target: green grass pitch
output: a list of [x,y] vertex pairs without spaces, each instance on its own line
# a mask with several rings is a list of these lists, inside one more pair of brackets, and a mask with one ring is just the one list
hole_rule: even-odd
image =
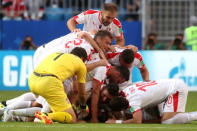
[[[189,124],[179,124],[172,125],[152,124],[104,124],[89,124],[91,123],[83,124],[59,124],[47,125],[39,123],[27,122],[10,122],[4,123],[0,122],[0,131],[124,131],[159,131],[166,131],[170,130],[175,131],[186,131],[195,130],[197,131],[197,122],[193,122]],[[197,101],[196,103],[197,97],[197,92],[189,92],[188,98],[186,111],[189,112],[193,111],[197,111]],[[10,99],[15,97],[23,93],[25,93],[21,91],[0,91],[0,101]]]

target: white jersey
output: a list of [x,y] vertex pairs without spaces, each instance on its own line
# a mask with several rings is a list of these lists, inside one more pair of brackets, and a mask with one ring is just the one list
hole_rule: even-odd
[[[182,89],[185,85],[184,82],[180,79],[165,79],[163,80],[158,80],[146,82],[142,82],[131,85],[125,88],[121,93],[129,102],[130,107],[132,107],[133,111],[133,113],[143,108],[159,104],[160,103],[167,99],[168,97],[174,94],[176,94],[176,92],[182,90]],[[183,102],[185,99],[184,97],[184,99]]]
[[[137,67],[139,69],[143,68],[145,65],[142,58],[141,54],[138,52],[137,51],[134,55],[134,60],[130,68],[129,67],[130,74],[128,82],[121,84],[120,87],[123,87],[119,89],[121,89],[128,85],[132,83],[132,71],[134,67]],[[120,66],[119,58],[121,54],[124,50],[125,49],[121,49],[117,47],[115,47],[115,52],[108,52],[106,55],[107,58],[110,63],[111,64],[116,66]]]
[[[86,78],[86,86],[85,84],[87,95],[88,93],[88,98],[91,94],[91,90],[93,85],[92,84],[93,80],[98,81],[96,82],[100,83],[100,85],[103,85],[103,84],[107,77],[107,74],[108,70],[112,67],[110,66],[101,66],[97,67],[91,71],[87,73]],[[102,90],[102,86],[101,87]]]
[[97,10],[88,10],[83,12],[78,15],[74,16],[73,18],[76,22],[78,24],[84,24],[83,29],[85,31],[98,30],[96,31],[101,30],[107,30],[113,34],[113,36],[118,37],[119,37],[123,35],[122,28],[121,24],[118,19],[115,18],[112,23],[107,26],[104,26],[101,22],[100,18],[101,12]]
[[76,47],[81,47],[85,49],[87,53],[88,57],[88,59],[91,59],[91,55],[96,52],[95,51],[94,48],[86,41],[83,39],[77,37],[78,33],[70,33],[66,35],[56,39],[44,45],[39,47],[36,51],[34,55],[34,68],[36,68],[42,60],[46,58],[49,55],[56,52],[69,53]]

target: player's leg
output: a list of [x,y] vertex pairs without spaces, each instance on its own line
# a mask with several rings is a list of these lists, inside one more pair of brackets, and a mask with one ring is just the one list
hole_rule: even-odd
[[6,109],[3,116],[2,121],[4,122],[11,121],[13,117],[34,117],[34,115],[36,111],[40,111],[42,109],[39,107],[32,107],[30,108],[18,109],[14,110],[16,109],[12,110]]
[[163,112],[162,117],[161,119],[163,124],[168,124],[183,123],[187,122],[189,120],[188,117],[188,113],[184,113],[185,111],[186,103],[187,99],[188,91],[187,85],[182,81],[177,81],[175,85],[180,87],[177,91],[176,93],[169,97],[167,102],[165,103]]
[[[17,97],[6,101],[3,101],[2,104],[8,109],[15,109],[26,108],[30,107],[31,103],[31,101],[35,100],[35,95],[31,92],[27,92],[29,93],[25,93],[20,96]],[[0,111],[0,115],[3,115],[3,113],[5,109],[6,108],[1,108]]]
[[[29,79],[29,86],[32,92],[36,93],[35,94],[43,96],[49,104],[53,113],[49,114],[48,118],[54,121],[65,123],[69,123],[74,122],[76,121],[76,117],[74,112],[69,101],[68,100],[66,95],[64,91],[64,88],[62,82],[58,79],[54,77],[43,77],[41,78],[34,75],[31,75]],[[46,120],[46,116],[43,116],[43,114],[37,114],[38,118],[40,115],[40,118],[45,118],[42,120]]]
[[11,105],[9,104],[15,103],[19,101],[30,101],[35,100],[35,95],[31,92],[27,92],[29,93],[25,93],[15,98],[9,100],[3,101],[2,102],[3,105],[6,106]]

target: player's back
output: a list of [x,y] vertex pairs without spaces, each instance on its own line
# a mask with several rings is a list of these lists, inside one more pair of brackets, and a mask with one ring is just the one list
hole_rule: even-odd
[[91,54],[94,50],[94,48],[85,40],[81,38],[79,38],[77,37],[78,33],[70,33],[70,34],[63,36],[52,41],[47,44],[46,47],[47,51],[51,52],[49,53],[52,54],[50,53],[60,52],[65,53],[69,53],[76,47],[81,47],[85,49],[87,53],[87,55]]
[[72,76],[77,75],[78,77],[79,72],[85,73],[86,76],[86,67],[82,60],[78,57],[72,54],[56,53],[54,53],[50,55],[45,59],[43,60],[35,70],[35,72],[39,73],[40,74],[52,74],[58,77],[62,82],[66,79]]
[[171,79],[165,79],[161,80],[157,80],[153,81],[136,83],[136,84],[129,86],[122,91],[124,92],[126,97],[129,101],[130,105],[135,108],[141,108],[158,104],[165,100],[167,97],[175,93],[178,89],[179,88],[181,88],[181,85],[180,87],[176,85],[177,81],[179,82],[181,80]]

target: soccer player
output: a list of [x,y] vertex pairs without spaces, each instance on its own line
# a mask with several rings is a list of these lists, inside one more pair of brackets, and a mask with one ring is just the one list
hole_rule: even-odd
[[138,68],[144,81],[148,81],[149,79],[149,73],[147,68],[140,53],[139,52],[135,52],[134,54],[133,50],[129,49],[127,49],[115,47],[115,52],[108,52],[106,55],[106,57],[110,64],[118,66],[120,65],[128,67],[128,68],[130,72],[130,76],[128,81],[120,85],[120,90],[121,90],[126,86],[130,84],[132,84],[132,71],[135,66]]
[[[109,51],[111,43],[113,39],[113,38],[110,32],[102,30],[95,34],[94,39],[92,39],[88,33],[82,32],[74,33],[70,33],[66,35],[51,41],[51,42],[48,43],[39,47],[35,52],[33,60],[34,62],[34,68],[36,68],[42,60],[48,56],[49,55],[56,52],[69,53],[76,47],[81,47],[85,49],[87,53],[88,57],[88,60],[91,60],[92,57],[91,56],[96,52],[103,54],[102,52],[104,52]],[[100,56],[105,59],[104,56],[105,55]],[[77,37],[80,35],[81,38]],[[95,46],[92,46],[93,45]]]
[[126,45],[125,44],[125,42],[124,38],[121,24],[117,18],[115,18],[117,14],[117,10],[118,12],[116,5],[112,3],[107,3],[109,4],[104,4],[104,5],[101,11],[95,10],[89,10],[85,11],[80,14],[73,17],[68,20],[67,25],[71,32],[77,32],[81,30],[76,27],[77,24],[84,24],[83,29],[84,31],[97,30],[97,31],[102,30],[107,30],[111,32],[116,39],[116,44],[122,46]]
[[34,94],[44,97],[49,104],[52,111],[53,112],[46,115],[38,111],[35,115],[38,119],[42,120],[44,123],[51,124],[55,121],[65,123],[72,123],[76,122],[76,117],[71,105],[64,91],[63,82],[68,78],[72,76],[77,75],[78,87],[78,93],[80,106],[82,109],[86,108],[86,94],[85,87],[86,71],[87,73],[86,67],[84,63],[87,59],[87,55],[86,50],[80,47],[75,47],[71,52],[71,54],[58,53],[54,53],[50,55],[39,64],[37,68],[35,68],[33,73],[31,75],[28,80],[30,89]]
[[[5,122],[10,121],[12,118],[12,114],[16,115],[16,116],[20,115],[18,116],[34,116],[34,113],[39,110],[41,110],[41,108],[39,107],[33,107],[33,102],[31,102],[36,100],[36,99],[35,95],[33,93],[29,92],[27,93],[25,93],[15,98],[9,100],[3,101],[0,103],[1,106],[2,104],[2,108],[0,108],[0,116],[2,116],[3,114],[2,121]],[[18,117],[14,120],[22,120],[24,121],[23,117]]]
[[115,120],[111,119],[106,122],[107,123],[142,123],[142,108],[144,108],[156,105],[161,103],[164,102],[163,108],[163,112],[161,114],[161,123],[164,124],[176,124],[187,123],[194,120],[197,120],[197,112],[192,112],[186,113],[185,110],[186,103],[187,99],[188,89],[186,84],[180,79],[165,79],[163,80],[157,80],[146,82],[140,82],[133,85],[129,86],[122,91],[123,96],[127,99],[125,99],[122,97],[117,97],[113,99],[110,103],[110,107],[114,110],[118,110],[129,107],[130,105],[130,109],[133,114],[133,118],[132,119],[124,120],[125,121],[119,120]]
[[107,80],[116,84],[118,84],[122,83],[126,81],[128,81],[130,72],[129,71],[127,67],[121,66],[99,66],[101,67],[96,67],[95,69],[88,73],[89,74],[87,77],[86,81],[87,81],[86,85],[86,89],[89,94],[88,93],[89,97],[91,93],[91,112],[92,116],[91,118],[91,122],[98,122],[98,116],[97,118],[98,110],[98,105],[99,101],[100,91],[102,88],[103,84],[107,84],[106,82]]

